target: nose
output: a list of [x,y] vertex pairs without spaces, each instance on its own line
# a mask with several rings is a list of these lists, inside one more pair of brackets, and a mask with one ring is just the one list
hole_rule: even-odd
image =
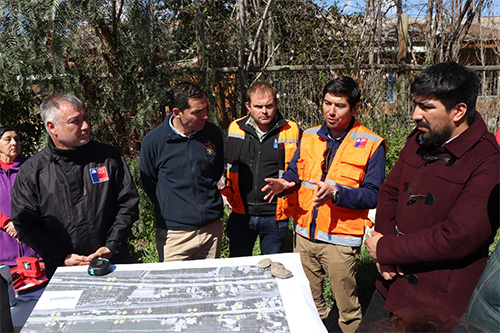
[[422,120],[423,118],[421,110],[419,107],[420,106],[415,106],[415,108],[412,116],[412,120],[415,121]]
[[87,120],[83,120],[81,127],[81,130],[85,130],[89,129],[89,124]]
[[335,109],[335,105],[331,104],[333,105],[327,106],[328,110],[327,108],[327,113],[332,116],[336,114]]

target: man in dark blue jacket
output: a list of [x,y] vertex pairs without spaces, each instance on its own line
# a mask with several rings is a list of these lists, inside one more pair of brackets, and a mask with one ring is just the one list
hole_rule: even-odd
[[194,84],[183,82],[174,87],[171,109],[172,113],[157,127],[145,136],[142,143],[140,161],[141,179],[145,190],[155,206],[157,248],[160,261],[190,260],[195,259],[216,258],[220,256],[222,233],[222,223],[223,205],[221,196],[218,190],[217,183],[222,176],[224,159],[222,133],[217,126],[207,121],[208,105],[206,96],[202,90]]

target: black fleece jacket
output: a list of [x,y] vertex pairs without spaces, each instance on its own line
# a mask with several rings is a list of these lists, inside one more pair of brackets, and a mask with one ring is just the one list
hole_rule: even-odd
[[50,274],[58,266],[62,265],[67,254],[90,255],[103,246],[108,247],[113,254],[112,262],[124,262],[126,254],[126,239],[129,235],[133,223],[138,217],[138,194],[127,166],[118,149],[108,145],[92,141],[81,147],[69,150],[56,149],[51,139],[49,145],[24,163],[20,168],[12,193],[12,218],[20,239],[43,257]]
[[155,215],[158,228],[177,230],[196,230],[222,217],[223,211],[223,201],[216,185],[223,172],[223,140],[221,130],[214,124],[207,122],[204,129],[188,137],[184,137],[174,132],[170,126],[169,122],[172,115],[169,115],[162,124],[155,128],[145,136],[142,143],[140,161],[141,180],[145,191],[155,205]]
[[278,111],[274,122],[261,141],[260,141],[254,128],[246,123],[250,116],[245,117],[237,121],[238,126],[245,132],[245,136],[243,140],[238,139],[228,136],[225,146],[225,158],[226,162],[233,165],[238,164],[239,168],[239,184],[240,194],[244,204],[246,214],[257,216],[272,216],[276,214],[276,196],[270,204],[263,199],[266,193],[260,190],[266,185],[265,178],[279,178],[279,170],[284,169],[285,161],[285,154],[283,149],[276,143],[280,132],[281,127],[285,126],[287,122]]

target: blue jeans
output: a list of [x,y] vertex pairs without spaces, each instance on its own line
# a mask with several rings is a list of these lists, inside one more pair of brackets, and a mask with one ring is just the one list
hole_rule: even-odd
[[252,251],[258,235],[260,239],[261,254],[273,254],[282,252],[288,229],[288,219],[276,221],[274,216],[254,216],[231,213],[227,223],[226,231],[229,241],[230,257],[251,256]]

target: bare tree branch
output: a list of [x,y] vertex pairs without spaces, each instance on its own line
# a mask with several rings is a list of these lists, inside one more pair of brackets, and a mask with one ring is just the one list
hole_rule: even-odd
[[248,57],[246,67],[245,65],[245,70],[249,70],[248,69],[252,60],[255,56],[255,51],[256,51],[264,23],[267,17],[267,16],[272,0],[268,0],[268,2],[265,9],[263,14],[260,20],[259,26],[257,30],[256,34],[254,38],[252,48]]

